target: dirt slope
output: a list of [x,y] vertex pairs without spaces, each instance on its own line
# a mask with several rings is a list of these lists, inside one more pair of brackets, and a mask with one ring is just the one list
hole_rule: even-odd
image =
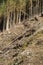
[[8,31],[10,32],[5,32],[0,34],[0,65],[43,65],[43,18],[39,17],[37,21],[36,19],[27,20],[23,23],[21,23],[17,25],[14,25],[16,26],[12,29]]

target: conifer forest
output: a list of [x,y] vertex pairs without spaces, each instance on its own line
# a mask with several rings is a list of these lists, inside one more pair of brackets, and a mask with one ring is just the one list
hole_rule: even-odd
[[0,65],[43,65],[43,0],[0,0]]

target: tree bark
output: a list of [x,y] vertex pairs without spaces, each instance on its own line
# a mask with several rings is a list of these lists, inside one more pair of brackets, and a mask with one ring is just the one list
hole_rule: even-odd
[[19,20],[19,12],[17,10],[17,24]]
[[13,27],[15,24],[15,7],[14,9],[14,16],[13,23]]
[[9,16],[8,14],[6,26],[6,31],[10,30],[9,29]]
[[42,0],[41,1],[41,17],[42,15]]
[[31,18],[32,16],[32,0],[31,1]]
[[21,11],[20,9],[19,16],[19,24],[21,21]]

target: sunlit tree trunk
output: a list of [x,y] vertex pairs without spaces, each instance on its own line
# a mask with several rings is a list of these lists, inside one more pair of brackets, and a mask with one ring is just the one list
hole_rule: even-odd
[[19,24],[21,21],[21,9],[19,12]]
[[9,14],[7,18],[6,28],[7,32],[9,29]]
[[7,2],[7,8],[6,6],[7,10],[7,15],[6,13],[7,17],[6,26],[6,31],[10,30],[9,29],[9,0]]
[[14,16],[13,23],[13,27],[15,24],[15,7],[14,9]]

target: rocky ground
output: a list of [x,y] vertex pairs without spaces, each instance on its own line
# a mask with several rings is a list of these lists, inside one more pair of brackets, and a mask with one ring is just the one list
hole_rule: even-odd
[[10,32],[6,32],[6,31],[0,34],[0,65],[43,65],[43,17],[39,17],[37,18],[33,18],[29,20],[27,19],[26,21],[14,26],[15,27],[10,30],[8,31]]

